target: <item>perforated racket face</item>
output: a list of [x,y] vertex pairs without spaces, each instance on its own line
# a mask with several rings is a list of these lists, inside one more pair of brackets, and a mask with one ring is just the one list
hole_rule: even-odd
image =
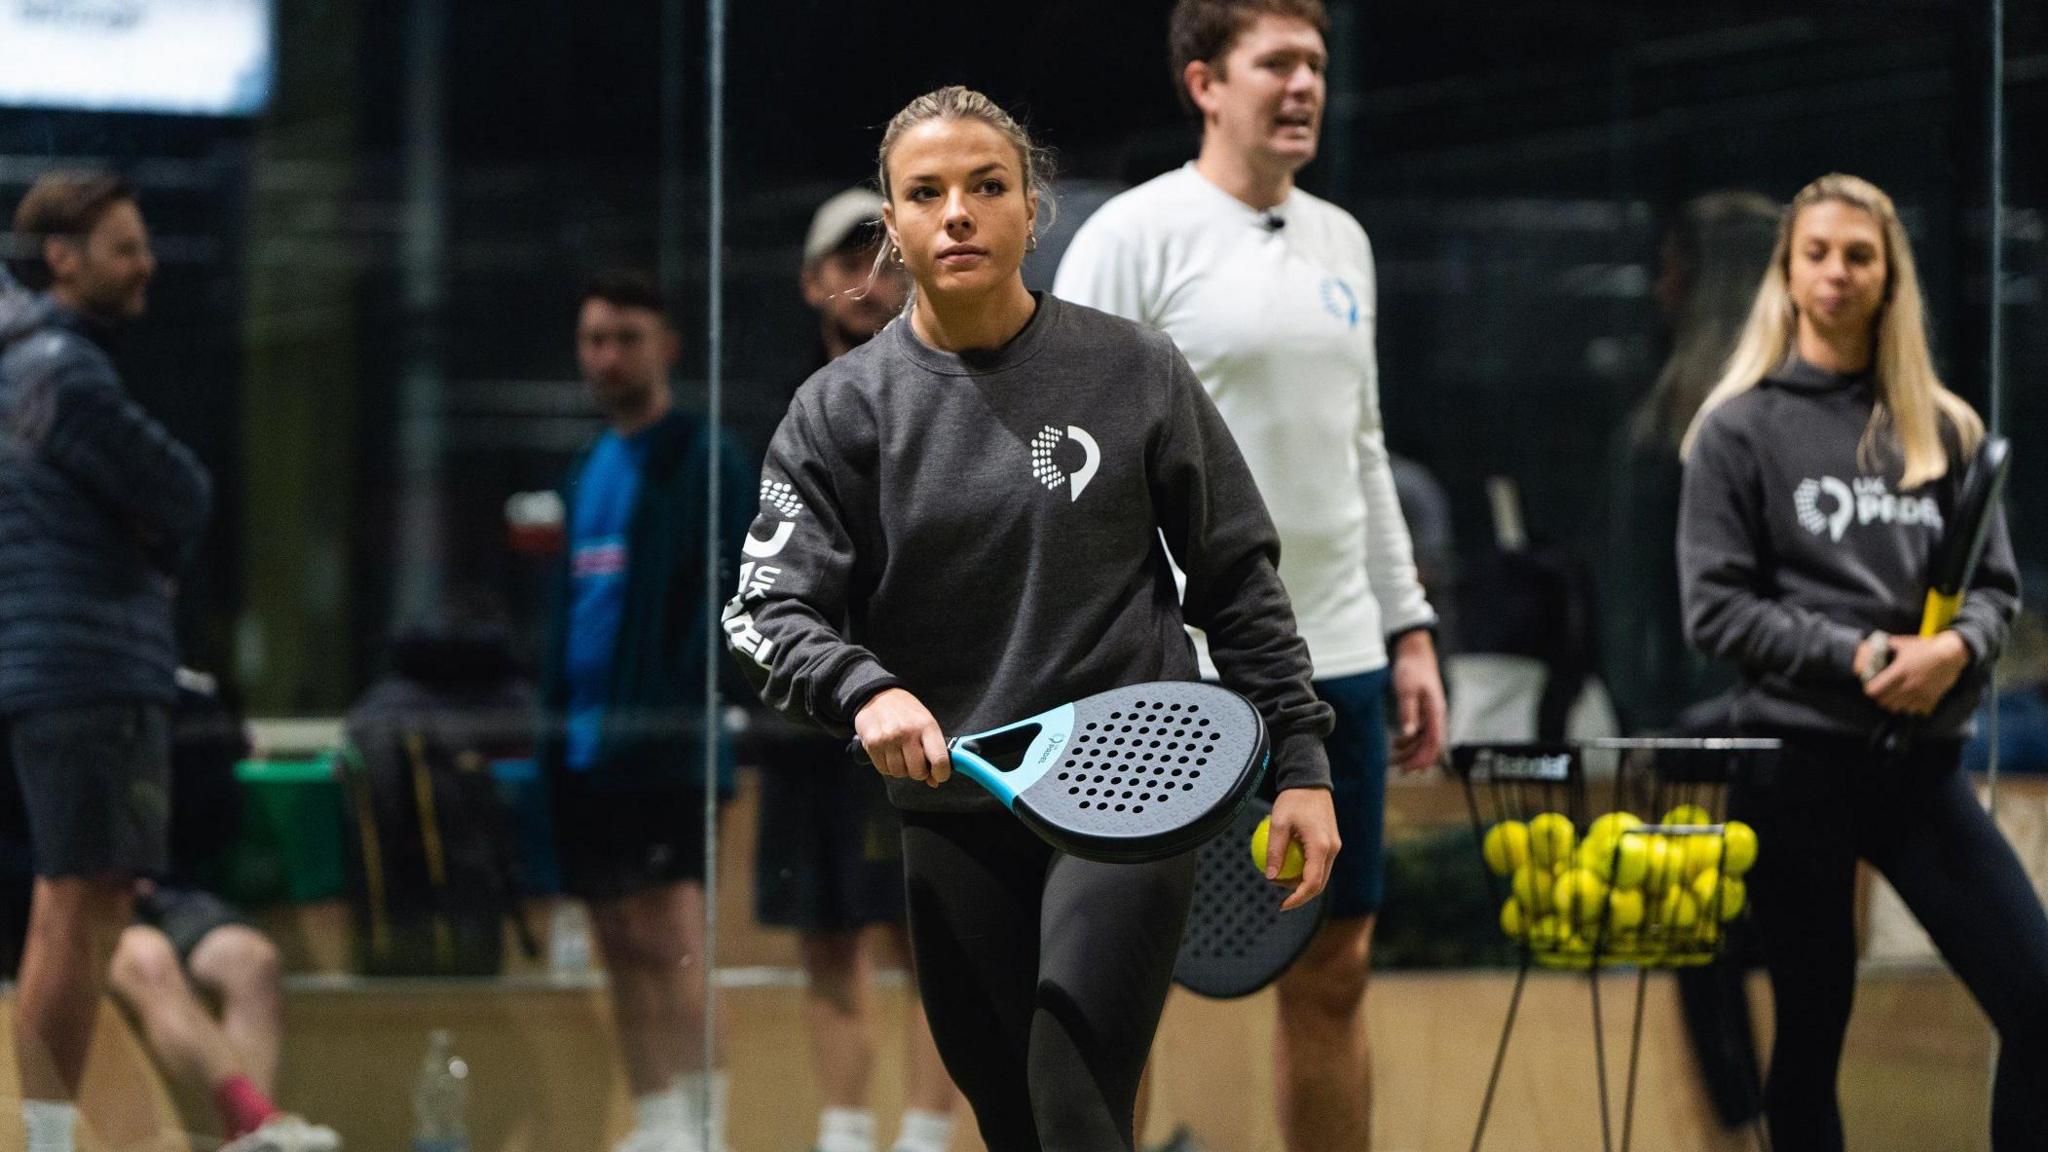
[[1264,771],[1267,748],[1265,728],[1255,709],[1238,694],[1216,686],[1196,683],[1150,683],[1077,700],[1071,733],[1058,761],[1019,796],[1013,810],[1077,855],[1106,860],[1160,859],[1195,847],[1229,823]]
[[1197,994],[1214,998],[1236,998],[1257,992],[1279,977],[1304,950],[1323,919],[1325,903],[1321,896],[1300,908],[1283,913],[1279,908],[1292,890],[1267,880],[1250,854],[1250,839],[1260,820],[1270,814],[1270,805],[1254,797],[1241,809],[1231,828],[1204,845],[1200,852],[1194,895],[1174,970],[1175,981]]

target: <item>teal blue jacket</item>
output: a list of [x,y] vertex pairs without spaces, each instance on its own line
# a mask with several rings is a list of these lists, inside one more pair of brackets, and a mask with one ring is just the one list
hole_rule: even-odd
[[[639,493],[628,525],[625,603],[596,764],[588,770],[592,780],[625,787],[703,780],[706,705],[706,666],[716,667],[726,697],[747,700],[753,695],[721,652],[723,639],[713,629],[718,606],[736,585],[741,545],[758,505],[758,470],[728,431],[713,436],[703,417],[675,409],[651,428]],[[544,711],[539,753],[542,771],[565,771],[563,720],[569,695],[566,666],[571,596],[567,548],[557,566],[542,681]],[[719,566],[716,581],[706,586],[705,548],[710,468],[715,450],[720,486],[718,506]],[[565,509],[573,511],[590,452],[587,447],[573,464],[561,490]],[[733,789],[731,741],[720,734],[717,773],[721,793]]]

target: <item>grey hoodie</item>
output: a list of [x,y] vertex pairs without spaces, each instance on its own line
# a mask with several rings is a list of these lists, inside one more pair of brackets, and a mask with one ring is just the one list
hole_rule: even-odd
[[[1867,735],[1888,715],[1864,695],[1852,665],[1857,647],[1872,630],[1908,635],[1917,633],[1932,554],[1952,511],[1963,467],[1915,491],[1896,491],[1901,458],[1889,443],[1873,471],[1858,460],[1858,445],[1876,402],[1869,376],[1836,377],[1795,360],[1749,391],[1716,408],[1703,422],[1686,468],[1677,543],[1687,637],[1708,655],[1735,665],[1743,676],[1734,719],[1745,727]],[[2018,577],[2003,515],[1999,515],[1954,629],[1971,652],[1971,666],[1920,731],[1934,738],[1962,738],[2018,608]],[[1953,461],[1962,458],[1953,433],[1944,435]]]
[[[1276,571],[1279,539],[1229,430],[1171,341],[1156,331],[1045,295],[1026,329],[998,352],[957,356],[926,347],[900,318],[868,343],[823,368],[800,389],[767,454],[758,516],[744,550],[739,592],[724,611],[729,644],[766,702],[847,735],[858,708],[882,689],[901,685],[919,697],[950,736],[1025,718],[1079,696],[1139,681],[1196,679],[1199,670],[1183,623],[1205,628],[1224,683],[1249,697],[1267,721],[1280,786],[1328,787],[1323,741],[1333,716],[1309,688],[1310,662]],[[993,807],[994,800],[958,776],[943,788],[891,780],[898,806],[944,810]],[[1188,577],[1184,599],[1177,595],[1168,553]]]

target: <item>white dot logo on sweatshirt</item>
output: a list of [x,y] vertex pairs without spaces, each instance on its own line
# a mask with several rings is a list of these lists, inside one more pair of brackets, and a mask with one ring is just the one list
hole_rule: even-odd
[[[742,544],[744,555],[758,559],[766,559],[778,555],[786,546],[803,511],[803,505],[796,495],[793,485],[764,475],[760,485],[760,501],[765,511],[771,509],[782,518],[768,538],[764,540],[751,532]],[[761,521],[757,518],[755,529],[759,528]]]
[[1063,485],[1068,487],[1070,502],[1078,500],[1099,469],[1101,452],[1094,438],[1082,428],[1070,425],[1063,431],[1054,425],[1045,425],[1033,438],[1030,448],[1030,461],[1034,479],[1050,491],[1058,491]]
[[1891,493],[1885,480],[1875,477],[1860,477],[1851,484],[1833,476],[1802,479],[1793,492],[1794,511],[1801,525],[1816,536],[1824,535],[1840,543],[1852,522],[1862,525],[1875,523],[1923,526],[1938,533],[1944,524],[1940,508],[1932,496],[1908,496]]

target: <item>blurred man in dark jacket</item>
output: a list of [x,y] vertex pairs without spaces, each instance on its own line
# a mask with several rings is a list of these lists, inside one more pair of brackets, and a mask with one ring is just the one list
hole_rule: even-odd
[[13,231],[30,246],[12,271],[34,295],[15,294],[0,309],[0,729],[23,795],[38,874],[15,1006],[15,1041],[30,1152],[71,1152],[77,1091],[113,946],[129,919],[133,879],[166,867],[169,763],[168,707],[175,697],[176,652],[172,608],[176,575],[198,541],[210,510],[209,478],[194,456],[127,395],[105,347],[114,332],[143,314],[155,263],[133,188],[117,176],[54,171],[35,181],[16,211]]

